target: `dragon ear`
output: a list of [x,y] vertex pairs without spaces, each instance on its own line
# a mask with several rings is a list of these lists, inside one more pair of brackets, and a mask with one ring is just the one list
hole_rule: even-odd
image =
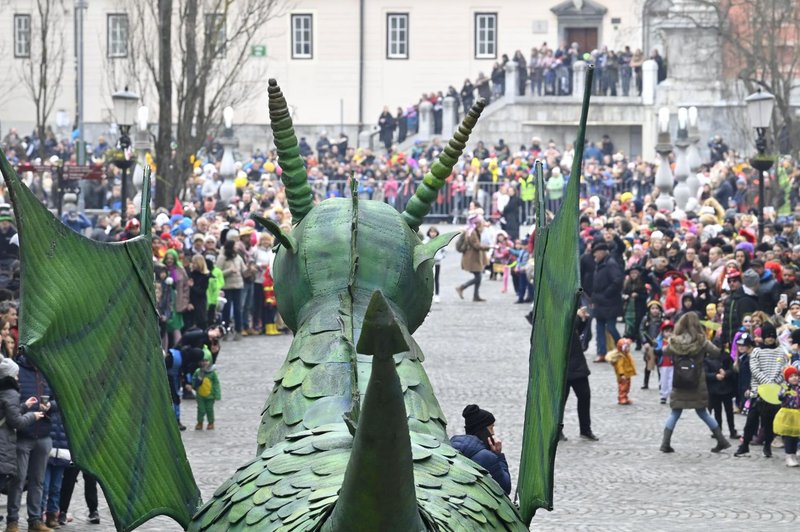
[[447,246],[460,232],[450,232],[452,233],[441,234],[426,243],[415,246],[413,254],[413,268],[416,272],[419,266],[428,260],[433,259],[436,253],[441,249]]
[[295,239],[290,234],[284,233],[280,226],[271,220],[259,216],[254,214],[251,214],[250,218],[262,225],[290,252],[295,253],[297,249],[297,244]]

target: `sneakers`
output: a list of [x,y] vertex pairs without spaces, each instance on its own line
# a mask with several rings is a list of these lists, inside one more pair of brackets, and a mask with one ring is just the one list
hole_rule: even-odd
[[180,423],[179,424],[179,430],[182,431],[188,430],[186,429],[188,428]]
[[208,423],[206,429],[209,430],[214,430],[215,428],[214,423]]
[[488,301],[479,297],[474,297],[473,300],[473,302],[485,302]]
[[88,517],[90,523],[93,524],[100,524],[100,518],[99,514],[97,510],[90,512],[89,516]]
[[666,398],[661,398],[660,400],[660,404],[666,404]]
[[764,445],[762,449],[762,452],[765,458],[772,458],[772,451],[770,446],[768,445]]
[[795,454],[787,454],[785,460],[787,468],[788,467],[797,467],[800,465]]
[[203,425],[202,422],[198,422],[195,426],[195,430],[201,430],[203,429]]
[[19,532],[19,527],[18,522],[14,521],[9,521],[6,526],[5,531],[6,532]]
[[440,296],[438,295],[434,295],[433,300],[434,303],[440,303]]
[[749,451],[750,453],[749,446],[746,444],[741,444],[737,449],[734,454],[734,457],[749,456]]
[[38,519],[30,521],[28,527],[28,531],[35,532],[52,532],[53,529],[45,525],[45,523]]
[[459,298],[463,300],[464,298],[463,294],[464,288],[460,286],[459,286],[455,288],[455,289],[459,297]]
[[60,514],[59,512],[58,522],[59,526],[66,526],[68,521],[68,518],[66,512],[61,512]]
[[234,336],[233,341],[241,341],[242,337],[242,333],[237,331]]
[[599,441],[599,438],[594,434],[590,431],[589,432],[580,434],[580,438],[585,440],[592,441]]

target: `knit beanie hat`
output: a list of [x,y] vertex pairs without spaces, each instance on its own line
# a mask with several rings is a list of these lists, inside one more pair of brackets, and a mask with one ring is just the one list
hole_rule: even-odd
[[11,377],[16,378],[19,372],[19,367],[14,361],[9,358],[3,358],[0,362],[0,378]]
[[761,327],[761,335],[762,339],[772,338],[777,340],[777,334],[775,326],[769,322],[765,322]]
[[800,371],[797,367],[793,366],[787,366],[787,367],[783,369],[783,377],[785,381],[788,381],[789,379],[792,375],[797,375]]
[[465,420],[465,430],[467,434],[474,434],[479,430],[495,423],[495,418],[492,413],[482,409],[477,405],[471,404],[466,406],[462,413]]
[[743,279],[743,285],[751,290],[755,291],[758,288],[760,279],[758,274],[754,269],[749,269],[744,272]]

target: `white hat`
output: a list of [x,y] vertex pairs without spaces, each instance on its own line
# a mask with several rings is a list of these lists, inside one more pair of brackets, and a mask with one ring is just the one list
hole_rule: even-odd
[[656,230],[658,231],[653,231],[650,236],[650,238],[651,240],[656,239],[662,239],[664,238],[664,234],[660,231]]
[[19,367],[14,361],[9,358],[3,358],[0,362],[0,378],[10,377],[16,378],[19,372]]
[[164,213],[161,213],[156,217],[155,222],[156,226],[159,226],[168,225],[170,221],[170,219],[168,215]]

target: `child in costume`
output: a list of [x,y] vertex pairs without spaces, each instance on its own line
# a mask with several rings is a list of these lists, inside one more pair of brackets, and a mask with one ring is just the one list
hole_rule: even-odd
[[510,246],[506,233],[502,231],[497,234],[494,248],[492,252],[491,260],[492,266],[492,273],[489,279],[495,279],[498,274],[502,274],[503,287],[501,293],[507,293],[508,282],[510,275],[509,263],[511,259]]
[[776,415],[773,424],[775,434],[781,434],[783,438],[787,467],[798,467],[799,463],[796,456],[798,444],[798,437],[800,437],[800,372],[796,366],[787,366],[783,371],[783,377],[786,382],[782,387],[779,393],[782,407]]
[[664,352],[668,346],[670,337],[674,328],[673,321],[667,320],[661,324],[661,332],[657,339],[656,347],[655,351],[659,370],[660,384],[660,403],[665,405],[669,397],[672,389],[673,375],[674,370],[672,358]]
[[628,405],[632,403],[628,397],[630,390],[632,377],[636,375],[635,363],[631,355],[631,351],[632,341],[627,338],[621,338],[616,345],[616,350],[610,352],[605,356],[606,361],[612,364],[617,378],[618,388],[618,404],[623,405]]
[[265,331],[266,335],[281,335],[276,323],[277,309],[277,304],[274,289],[274,282],[271,276],[271,270],[269,264],[265,269],[263,281],[263,286],[264,308],[263,306],[264,315]]
[[205,355],[198,368],[193,375],[193,387],[196,393],[197,411],[197,423],[194,430],[202,430],[204,417],[208,418],[207,430],[214,430],[214,424],[215,420],[214,413],[214,402],[221,399],[221,390],[219,380],[213,363],[211,354],[204,347]]
[[657,300],[652,300],[647,304],[648,310],[646,315],[640,324],[639,333],[639,338],[643,345],[644,362],[645,364],[643,389],[648,389],[650,377],[652,370],[657,369],[657,359],[655,351],[657,346],[657,341],[660,334],[663,317],[663,311],[661,303]]

